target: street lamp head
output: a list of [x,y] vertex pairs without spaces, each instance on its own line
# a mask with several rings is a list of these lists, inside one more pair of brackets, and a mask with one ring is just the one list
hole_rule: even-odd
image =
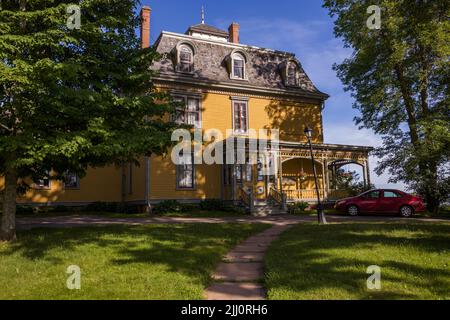
[[308,139],[310,139],[312,136],[312,129],[310,129],[307,125],[304,130],[304,132]]

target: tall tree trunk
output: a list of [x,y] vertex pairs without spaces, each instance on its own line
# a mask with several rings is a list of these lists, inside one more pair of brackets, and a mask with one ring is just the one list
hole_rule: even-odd
[[0,232],[0,240],[7,241],[16,241],[16,225],[15,221],[16,207],[17,185],[17,172],[15,168],[8,168],[5,173],[5,185],[3,201],[3,212],[1,221]]
[[400,63],[395,66],[395,71],[397,79],[399,83],[401,92],[404,102],[406,110],[407,116],[407,121],[409,129],[409,133],[413,146],[417,149],[419,142],[419,138],[417,130],[417,124],[415,116],[414,107],[414,102],[411,96],[411,91],[410,86],[407,81],[404,75],[403,67]]

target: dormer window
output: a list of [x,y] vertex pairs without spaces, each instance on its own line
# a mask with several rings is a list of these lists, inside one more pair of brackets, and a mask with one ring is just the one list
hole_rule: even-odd
[[235,49],[227,56],[225,60],[228,70],[231,79],[243,80],[247,80],[247,74],[246,65],[248,60],[248,56],[245,52],[241,50]]
[[232,57],[233,70],[232,77],[234,78],[241,79],[245,79],[245,60],[243,56],[239,53],[234,53]]
[[175,67],[175,71],[185,73],[194,73],[194,58],[196,51],[194,45],[189,42],[184,41],[177,44],[177,46],[173,49],[172,54],[173,63]]
[[179,71],[184,72],[192,72],[193,70],[193,53],[192,49],[188,46],[183,44],[180,48],[180,52],[179,53],[180,57],[179,62]]
[[286,87],[298,87],[299,85],[299,66],[297,62],[292,60],[284,63],[280,66],[280,69],[283,81]]

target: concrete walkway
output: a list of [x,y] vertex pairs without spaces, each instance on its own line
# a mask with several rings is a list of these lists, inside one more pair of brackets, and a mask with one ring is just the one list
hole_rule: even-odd
[[294,222],[294,223],[311,221],[316,220],[312,217],[304,217],[288,215],[284,215],[265,217],[242,216],[232,217],[198,217],[194,218],[176,217],[161,217],[155,216],[143,218],[117,218],[97,216],[81,215],[70,215],[66,216],[42,217],[18,217],[16,223],[18,230],[27,230],[35,228],[61,228],[82,227],[100,225],[98,226],[117,225],[134,225],[157,224],[203,223],[210,223],[214,224],[227,223],[253,223],[282,224],[289,222]]
[[[283,225],[286,223],[296,223],[317,221],[316,216],[304,216],[280,215],[265,217],[257,217],[249,216],[213,218],[214,217],[196,218],[172,217],[159,217],[133,218],[115,218],[98,216],[80,215],[70,215],[66,216],[42,217],[18,217],[16,222],[18,230],[26,230],[34,228],[49,228],[82,227],[96,225],[120,225],[125,224],[132,225],[155,224],[190,223],[265,223],[277,225]],[[401,218],[393,216],[361,216],[353,217],[341,215],[327,215],[328,222],[340,222],[393,221],[406,222],[410,221],[435,222],[446,222],[450,221],[449,219],[422,218]]]
[[261,283],[264,275],[264,255],[273,240],[274,240],[284,231],[297,222],[291,221],[284,222],[256,235],[250,237],[230,251],[223,259],[212,276],[213,284],[205,290],[205,295],[208,300],[260,300],[265,298],[265,290]]

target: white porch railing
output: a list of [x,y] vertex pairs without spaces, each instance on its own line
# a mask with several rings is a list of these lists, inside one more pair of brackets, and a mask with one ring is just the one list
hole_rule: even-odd
[[[287,195],[287,199],[292,201],[293,200],[311,199],[315,199],[317,198],[316,191],[315,189],[300,189],[296,190],[283,190],[283,192]],[[342,198],[348,197],[348,195],[347,191],[343,190],[328,190],[327,193],[327,199],[330,200],[334,200]],[[323,189],[319,189],[320,198],[324,200],[324,195],[325,193]]]

